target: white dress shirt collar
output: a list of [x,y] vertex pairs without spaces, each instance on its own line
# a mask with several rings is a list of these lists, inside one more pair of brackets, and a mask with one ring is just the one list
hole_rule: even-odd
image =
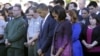
[[97,16],[100,12],[98,10],[96,13]]
[[47,18],[50,14],[49,12],[44,19],[45,22]]
[[50,14],[49,12],[44,19],[42,25],[43,28],[44,24],[47,19],[47,18]]

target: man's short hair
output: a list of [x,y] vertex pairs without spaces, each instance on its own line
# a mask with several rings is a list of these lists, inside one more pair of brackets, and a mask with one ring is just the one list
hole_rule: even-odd
[[18,7],[19,9],[20,11],[21,9],[21,5],[19,4],[15,4],[14,7]]
[[27,13],[25,14],[29,13],[29,10],[33,10],[36,14],[36,7],[29,7],[26,11],[25,13]]
[[88,4],[87,8],[88,7],[92,6],[96,8],[97,6],[98,8],[98,5],[96,1],[92,1]]
[[48,6],[43,3],[42,3],[38,5],[37,8],[38,9],[44,10],[48,10]]

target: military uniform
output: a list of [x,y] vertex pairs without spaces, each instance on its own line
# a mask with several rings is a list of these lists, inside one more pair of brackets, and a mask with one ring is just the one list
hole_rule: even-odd
[[24,56],[24,47],[25,37],[26,32],[27,34],[26,29],[27,31],[26,21],[22,18],[24,17],[20,17],[16,18],[9,22],[6,27],[4,36],[7,40],[8,38],[8,40],[11,44],[8,48],[7,52],[7,56]]

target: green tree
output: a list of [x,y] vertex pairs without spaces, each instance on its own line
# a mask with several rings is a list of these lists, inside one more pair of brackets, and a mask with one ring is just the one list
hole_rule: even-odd
[[70,3],[72,1],[70,0],[66,0],[66,3]]

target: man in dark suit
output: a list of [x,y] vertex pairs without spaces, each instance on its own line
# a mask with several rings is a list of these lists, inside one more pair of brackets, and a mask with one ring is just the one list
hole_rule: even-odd
[[87,8],[88,7],[90,15],[91,14],[95,13],[97,16],[99,21],[100,21],[99,17],[100,19],[100,11],[98,10],[98,6],[97,2],[93,1],[92,1],[88,4]]
[[24,47],[25,35],[27,32],[26,33],[27,27],[27,26],[26,22],[23,18],[21,14],[21,7],[17,6],[14,6],[13,9],[13,13],[14,19],[9,22],[8,23],[5,30],[4,38],[6,39],[5,42],[6,46],[8,46],[7,52],[7,56],[24,56]]
[[37,11],[39,14],[43,19],[41,26],[40,33],[38,40],[38,47],[37,45],[38,50],[37,51],[39,56],[50,56],[50,52],[52,41],[54,30],[56,22],[50,15],[48,9],[48,8],[45,4],[41,4],[37,6],[37,8],[38,6]]

